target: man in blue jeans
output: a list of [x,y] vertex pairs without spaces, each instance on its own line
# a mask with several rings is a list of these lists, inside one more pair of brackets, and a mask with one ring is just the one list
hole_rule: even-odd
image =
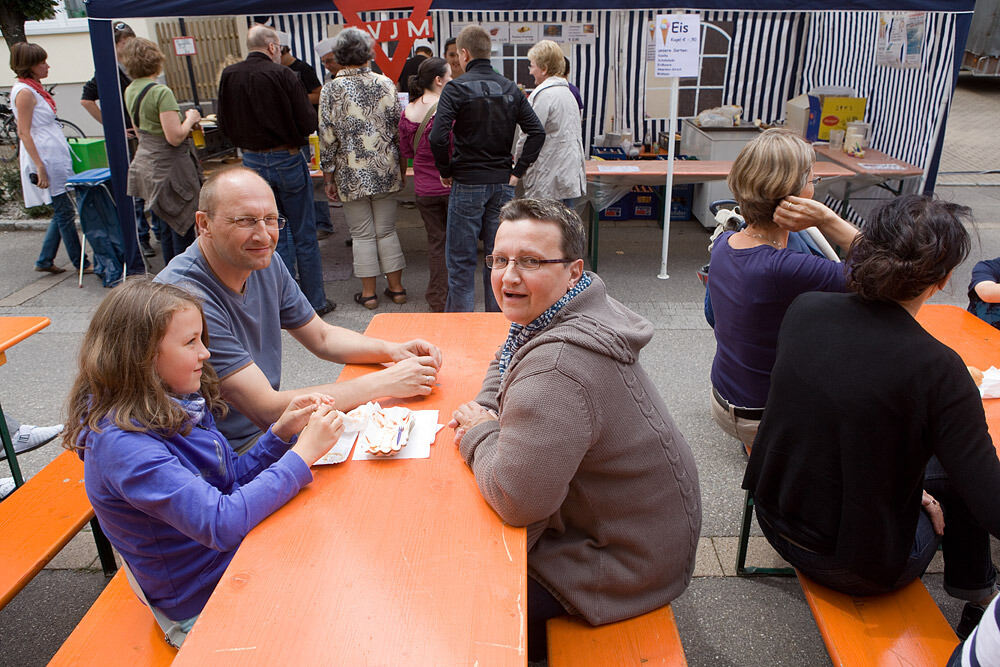
[[308,136],[317,129],[317,116],[302,85],[294,72],[280,64],[280,47],[277,32],[265,26],[253,25],[247,35],[248,56],[244,61],[227,67],[222,74],[219,87],[217,117],[220,129],[234,144],[242,149],[244,165],[258,173],[272,188],[280,213],[289,220],[276,247],[291,275],[296,277],[305,297],[321,317],[336,307],[325,296],[317,237],[313,193],[308,167],[301,150],[308,142]]
[[[475,304],[475,271],[478,263],[477,240],[483,239],[485,254],[491,254],[499,219],[500,208],[513,197],[515,184],[539,155],[545,136],[544,129],[525,96],[514,83],[494,71],[489,61],[491,49],[489,34],[480,26],[474,25],[461,30],[456,42],[460,61],[465,68],[465,74],[447,84],[442,91],[429,140],[442,181],[451,186],[446,233],[446,262],[448,273],[448,295],[445,308],[446,312],[472,312]],[[490,271],[483,266],[485,311],[500,312],[490,285]],[[511,152],[515,130],[519,126],[527,136],[520,159],[513,166]]]

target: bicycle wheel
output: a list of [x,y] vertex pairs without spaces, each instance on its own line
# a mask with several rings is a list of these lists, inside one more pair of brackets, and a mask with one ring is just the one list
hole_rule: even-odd
[[62,127],[65,138],[85,138],[86,134],[75,124],[69,121],[56,117],[56,122]]
[[12,115],[4,119],[0,124],[0,162],[10,162],[18,159],[19,155],[19,140],[15,121]]

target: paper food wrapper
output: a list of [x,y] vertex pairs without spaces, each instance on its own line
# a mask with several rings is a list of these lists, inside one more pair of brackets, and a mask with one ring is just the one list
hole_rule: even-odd
[[394,458],[429,458],[431,445],[442,425],[437,424],[438,410],[413,411],[403,407],[382,408],[378,403],[369,402],[343,415],[345,430],[341,437],[327,453],[316,461],[317,465],[337,464],[346,461],[357,441],[354,460],[364,460]]
[[1000,369],[992,366],[983,372],[983,378],[979,388],[982,399],[1000,398]]

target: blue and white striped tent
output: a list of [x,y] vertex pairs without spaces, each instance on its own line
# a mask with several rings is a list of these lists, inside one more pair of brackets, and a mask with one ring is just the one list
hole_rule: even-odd
[[[658,14],[681,7],[701,14],[701,22],[719,26],[730,39],[721,101],[742,106],[745,119],[782,120],[785,100],[820,85],[846,85],[868,99],[866,118],[873,126],[873,147],[925,169],[925,190],[933,189],[949,107],[974,7],[974,0],[801,0],[793,10],[780,0],[704,0],[687,3],[613,0],[597,1],[519,0],[434,0],[431,10],[435,36],[452,36],[452,24],[499,22],[595,23],[598,37],[594,45],[574,45],[572,76],[585,98],[585,138],[624,127],[632,129],[635,137],[655,137],[668,121],[647,119],[643,83],[646,75],[646,25]],[[87,0],[102,108],[120,108],[110,20],[117,18],[231,14],[273,17],[275,27],[292,35],[292,51],[321,71],[312,46],[326,35],[326,26],[345,22],[329,0],[224,0],[208,3],[191,0]],[[927,11],[921,67],[900,69],[876,66],[874,44],[879,10]],[[125,192],[127,158],[121,118],[104,117],[109,157],[130,267],[141,267]],[[362,20],[371,21],[408,17],[409,10],[361,14]],[[604,104],[613,91],[613,104]]]

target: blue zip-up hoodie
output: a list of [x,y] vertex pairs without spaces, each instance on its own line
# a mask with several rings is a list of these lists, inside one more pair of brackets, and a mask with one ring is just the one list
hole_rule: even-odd
[[207,413],[188,436],[177,435],[167,438],[148,432],[123,431],[105,419],[100,433],[85,429],[80,438],[88,448],[79,452],[84,462],[86,492],[105,533],[129,566],[150,603],[172,620],[184,620],[200,613],[245,535],[257,524],[297,494],[312,478],[308,465],[269,429],[249,452],[239,458],[216,427],[213,417]]

